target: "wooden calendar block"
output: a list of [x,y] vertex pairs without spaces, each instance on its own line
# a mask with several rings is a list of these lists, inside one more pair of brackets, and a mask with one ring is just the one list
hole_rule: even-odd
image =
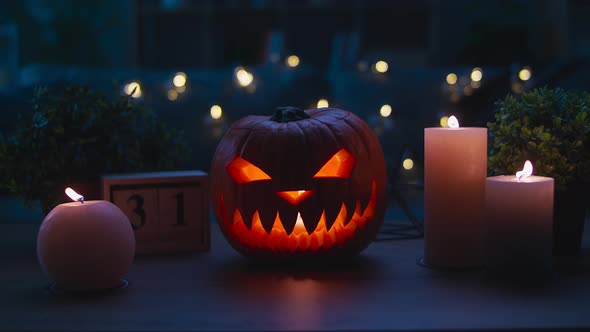
[[140,189],[118,190],[113,191],[110,201],[121,209],[127,216],[135,233],[136,241],[142,243],[155,241],[159,237],[158,226],[158,202],[157,189]]
[[200,237],[204,235],[198,225],[189,221],[198,218],[198,212],[202,210],[202,192],[196,188],[186,188],[163,188],[159,190],[160,203],[159,207],[160,219],[169,221],[164,223],[159,223],[159,229],[162,241],[175,241],[195,232]]
[[136,250],[137,254],[152,253],[160,253],[186,251],[208,251],[210,246],[208,178],[206,173],[199,171],[181,171],[175,172],[140,173],[103,176],[102,181],[104,199],[112,202],[123,210],[128,217],[135,232],[136,238]]

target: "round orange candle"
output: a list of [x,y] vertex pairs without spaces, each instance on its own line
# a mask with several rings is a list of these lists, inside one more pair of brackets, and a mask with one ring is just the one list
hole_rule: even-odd
[[77,291],[99,290],[113,288],[121,285],[121,278],[127,274],[135,253],[135,240],[133,231],[126,215],[116,206],[110,202],[97,200],[84,202],[82,197],[69,188],[65,191],[75,202],[61,204],[54,208],[44,219],[39,230],[37,241],[37,255],[42,268],[58,287],[66,290]]

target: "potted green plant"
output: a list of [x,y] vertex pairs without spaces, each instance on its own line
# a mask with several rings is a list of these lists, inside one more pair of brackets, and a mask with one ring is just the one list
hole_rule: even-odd
[[584,93],[569,92],[562,89],[539,88],[518,97],[510,95],[496,103],[495,121],[488,124],[490,138],[489,151],[489,170],[492,175],[515,174],[527,159],[533,162],[535,175],[549,176],[555,178],[554,225],[554,255],[578,255],[580,250],[586,207],[585,199],[589,195],[584,189],[590,180],[590,94]]
[[107,173],[165,170],[181,167],[188,148],[183,139],[182,133],[168,128],[156,118],[155,114],[137,104],[127,95],[112,99],[87,87],[69,86],[60,91],[54,92],[45,87],[35,88],[31,111],[20,115],[14,135],[0,139],[0,186],[17,195],[28,205],[39,199],[44,212],[48,212],[55,205],[66,200],[63,190],[68,186],[79,188],[89,200],[100,197],[100,175]]

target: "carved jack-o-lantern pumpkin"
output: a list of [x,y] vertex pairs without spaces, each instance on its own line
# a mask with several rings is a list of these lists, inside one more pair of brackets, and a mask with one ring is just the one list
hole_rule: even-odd
[[291,256],[335,256],[356,254],[365,248],[374,238],[383,220],[386,202],[386,174],[384,158],[380,144],[370,127],[362,120],[348,111],[327,108],[302,111],[294,108],[282,108],[270,118],[265,116],[248,116],[238,121],[232,126],[218,145],[211,167],[211,189],[213,210],[222,231],[232,246],[244,255],[262,257]]

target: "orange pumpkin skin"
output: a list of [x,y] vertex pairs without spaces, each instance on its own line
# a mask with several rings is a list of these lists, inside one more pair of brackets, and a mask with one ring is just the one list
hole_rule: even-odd
[[353,113],[343,110],[327,108],[302,111],[290,108],[280,110],[271,119],[267,116],[248,116],[236,122],[228,131],[219,143],[211,165],[211,201],[216,220],[229,243],[238,251],[246,256],[272,258],[301,257],[351,256],[365,249],[375,237],[383,221],[386,205],[386,167],[380,143],[370,127]]

